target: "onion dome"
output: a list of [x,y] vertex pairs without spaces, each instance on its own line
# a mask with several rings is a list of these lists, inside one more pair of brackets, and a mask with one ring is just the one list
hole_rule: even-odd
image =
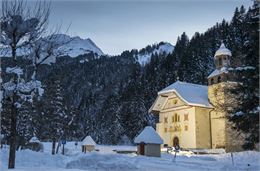
[[222,43],[220,47],[215,53],[214,57],[217,58],[215,57],[223,55],[232,56],[231,51],[225,47],[224,43]]

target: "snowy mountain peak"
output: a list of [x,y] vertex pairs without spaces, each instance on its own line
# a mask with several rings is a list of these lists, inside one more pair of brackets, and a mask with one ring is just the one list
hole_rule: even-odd
[[137,55],[137,59],[140,65],[144,65],[150,62],[151,56],[157,54],[163,55],[161,54],[167,55],[172,53],[174,49],[174,46],[172,44],[165,42],[161,42],[158,44],[148,45],[148,46],[140,50],[139,51]]
[[[59,56],[63,56],[76,57],[80,55],[82,55],[92,53],[96,54],[96,56],[100,56],[104,54],[103,53],[99,47],[89,38],[85,39],[83,39],[77,36],[75,37],[70,37],[69,35],[61,34],[57,34],[50,38],[50,37],[43,38],[44,41],[44,39],[48,39],[52,42],[55,42],[58,48],[54,51],[54,55],[55,57]],[[1,48],[0,52],[0,56],[3,57],[10,57],[11,53],[10,49],[5,48]],[[19,49],[18,52],[18,56],[28,55],[29,52],[30,54],[30,51],[28,47],[24,47],[23,49]],[[54,60],[56,59],[52,59],[52,61]],[[43,41],[42,40],[38,40],[41,41]]]
[[85,39],[83,39],[77,36],[75,37],[71,37],[67,35],[61,34],[60,34],[56,36],[58,37],[53,38],[58,42],[60,42],[61,46],[57,50],[60,55],[58,56],[64,56],[66,55],[72,57],[76,57],[80,55],[87,54],[92,52],[98,55],[99,56],[103,55],[103,53],[99,47],[89,38]]

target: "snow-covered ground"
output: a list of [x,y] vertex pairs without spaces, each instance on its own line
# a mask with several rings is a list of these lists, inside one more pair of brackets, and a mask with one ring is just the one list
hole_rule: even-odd
[[[44,152],[35,152],[28,150],[17,151],[16,166],[15,171],[79,171],[86,170],[84,171],[102,170],[125,171],[129,170],[148,171],[175,171],[180,170],[182,171],[197,170],[201,171],[206,170],[228,170],[238,171],[236,170],[255,171],[260,170],[260,153],[258,152],[250,151],[234,153],[234,167],[232,161],[231,154],[229,153],[210,155],[203,155],[185,154],[178,155],[174,162],[174,155],[165,153],[163,153],[161,158],[153,157],[138,156],[134,153],[130,154],[118,154],[114,151],[117,150],[136,151],[136,146],[115,146],[99,145],[95,148],[100,150],[99,151],[82,154],[80,147],[76,148],[73,141],[66,145],[66,155],[56,154],[58,155],[51,155],[51,143],[44,143]],[[0,170],[3,171],[7,170],[8,154],[8,149],[6,148],[0,150],[1,161],[0,164]]]

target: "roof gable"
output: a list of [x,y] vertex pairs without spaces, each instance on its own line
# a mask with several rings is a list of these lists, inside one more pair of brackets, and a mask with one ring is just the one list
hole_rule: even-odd
[[171,92],[175,92],[183,101],[190,105],[205,107],[212,107],[209,102],[208,97],[208,87],[206,86],[195,84],[188,83],[184,82],[177,81],[164,89],[158,92],[158,95],[160,95]]
[[83,139],[82,144],[83,145],[96,145],[95,141],[90,137],[92,136],[87,136]]
[[163,140],[162,139],[159,135],[154,129],[154,128],[150,126],[146,126],[144,129],[134,140],[135,143],[139,143],[143,142],[149,144],[163,144]]
[[185,103],[187,102],[184,102],[178,95],[177,96],[175,92],[173,92],[174,96],[169,96],[164,104],[164,107],[163,105],[162,110],[180,107],[188,104]]
[[28,141],[31,143],[40,143],[39,139],[38,138],[34,136],[35,137],[33,137]]

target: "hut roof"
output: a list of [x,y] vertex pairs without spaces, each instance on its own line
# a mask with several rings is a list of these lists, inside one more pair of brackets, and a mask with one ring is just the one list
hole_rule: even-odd
[[154,129],[154,128],[150,126],[146,126],[144,129],[134,140],[135,143],[139,143],[143,142],[149,144],[163,144],[163,140],[162,139],[157,133]]
[[95,141],[90,137],[92,136],[87,136],[83,139],[82,144],[83,145],[96,145]]
[[28,141],[31,143],[40,143],[39,139],[38,138],[34,136],[35,137],[33,137]]

